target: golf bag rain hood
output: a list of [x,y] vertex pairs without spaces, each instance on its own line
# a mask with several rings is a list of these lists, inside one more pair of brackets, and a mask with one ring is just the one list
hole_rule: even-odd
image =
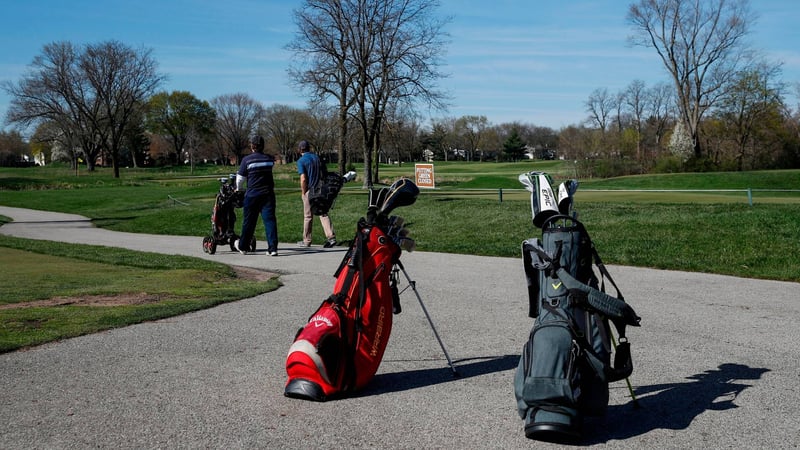
[[413,242],[402,227],[403,219],[388,215],[395,207],[413,204],[419,192],[417,186],[409,180],[401,179],[390,187],[371,191],[367,216],[358,222],[354,240],[335,274],[336,280],[332,293],[312,315],[304,327],[299,330],[289,350],[286,362],[288,378],[284,392],[286,396],[310,400],[323,401],[335,395],[361,389],[373,378],[382,359],[392,328],[393,312],[399,312],[399,296],[392,272],[393,266],[398,263],[403,248],[413,249]]
[[[585,228],[574,216],[572,209],[572,198],[578,182],[570,179],[559,187],[560,197],[557,204],[531,199],[533,223],[542,228],[542,238],[531,238],[522,243],[523,264],[528,286],[529,316],[536,319],[522,353],[513,383],[518,411],[523,420],[526,437],[533,439],[566,443],[579,440],[583,415],[604,415],[609,399],[608,383],[628,378],[633,369],[629,344],[625,335],[626,325],[639,326],[640,319],[627,303],[600,259]],[[530,189],[532,197],[547,198],[550,179],[539,171],[521,175],[520,180]],[[605,279],[616,288],[616,297],[604,293]],[[619,337],[617,346],[609,324],[613,324]],[[600,272],[602,284],[595,273],[593,263]],[[615,360],[611,365],[612,352]]]

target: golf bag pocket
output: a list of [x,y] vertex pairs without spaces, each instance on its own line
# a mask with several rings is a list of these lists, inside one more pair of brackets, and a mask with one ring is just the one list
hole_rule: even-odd
[[527,410],[532,407],[571,407],[577,403],[579,392],[576,388],[579,381],[578,361],[581,349],[575,340],[567,323],[562,321],[551,321],[532,328],[528,342],[524,345],[517,372],[518,381],[515,386],[520,415],[524,417]]
[[336,305],[328,298],[314,313],[304,327],[299,330],[287,354],[286,369],[290,377],[285,390],[286,396],[324,402],[327,397],[341,389],[342,382],[345,378],[345,361],[342,356],[347,351],[342,334],[341,317]]
[[568,323],[560,320],[553,320],[543,323],[538,323],[532,330],[528,341],[524,346],[515,377],[514,387],[519,416],[525,420],[526,435],[531,438],[543,433],[564,436],[574,436],[578,434],[580,425],[579,406],[581,394],[581,349]]

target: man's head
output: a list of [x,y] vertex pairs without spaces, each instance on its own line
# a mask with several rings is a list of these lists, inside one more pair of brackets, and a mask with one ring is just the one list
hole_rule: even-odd
[[263,152],[265,146],[265,142],[263,137],[259,135],[253,135],[250,140],[251,150],[259,152]]
[[309,143],[305,140],[303,140],[298,143],[298,150],[300,153],[304,153],[310,151],[310,147]]

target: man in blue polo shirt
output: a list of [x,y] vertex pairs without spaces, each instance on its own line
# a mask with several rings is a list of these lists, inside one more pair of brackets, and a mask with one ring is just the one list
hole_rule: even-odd
[[[301,155],[297,162],[298,174],[299,172],[304,215],[303,228],[303,240],[297,243],[302,247],[310,247],[312,239],[313,217],[308,197],[308,192],[310,188],[320,181],[324,174],[325,170],[322,162],[318,156],[312,152],[309,143],[303,139],[298,145],[298,151]],[[326,239],[322,247],[327,248],[333,247],[337,243],[335,232],[330,218],[327,214],[319,215],[319,217]]]
[[256,135],[251,138],[250,147],[252,153],[242,159],[236,178],[236,189],[241,190],[246,179],[246,190],[243,205],[243,220],[240,238],[233,243],[235,247],[242,255],[253,250],[249,244],[253,238],[256,225],[260,214],[264,223],[267,243],[267,254],[271,256],[277,256],[278,241],[273,172],[274,160],[273,156],[264,153],[265,142],[262,136]]

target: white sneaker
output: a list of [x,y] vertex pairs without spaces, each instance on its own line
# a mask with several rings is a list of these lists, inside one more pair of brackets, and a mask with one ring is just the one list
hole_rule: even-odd
[[278,256],[278,252],[274,250],[273,251],[269,251],[268,254],[270,256],[274,256],[272,257]]
[[246,255],[247,252],[243,250],[239,247],[240,239],[239,241],[238,239],[234,241],[234,246],[239,253],[243,255]]
[[296,244],[300,247],[310,247],[311,243],[310,242],[300,241]]

